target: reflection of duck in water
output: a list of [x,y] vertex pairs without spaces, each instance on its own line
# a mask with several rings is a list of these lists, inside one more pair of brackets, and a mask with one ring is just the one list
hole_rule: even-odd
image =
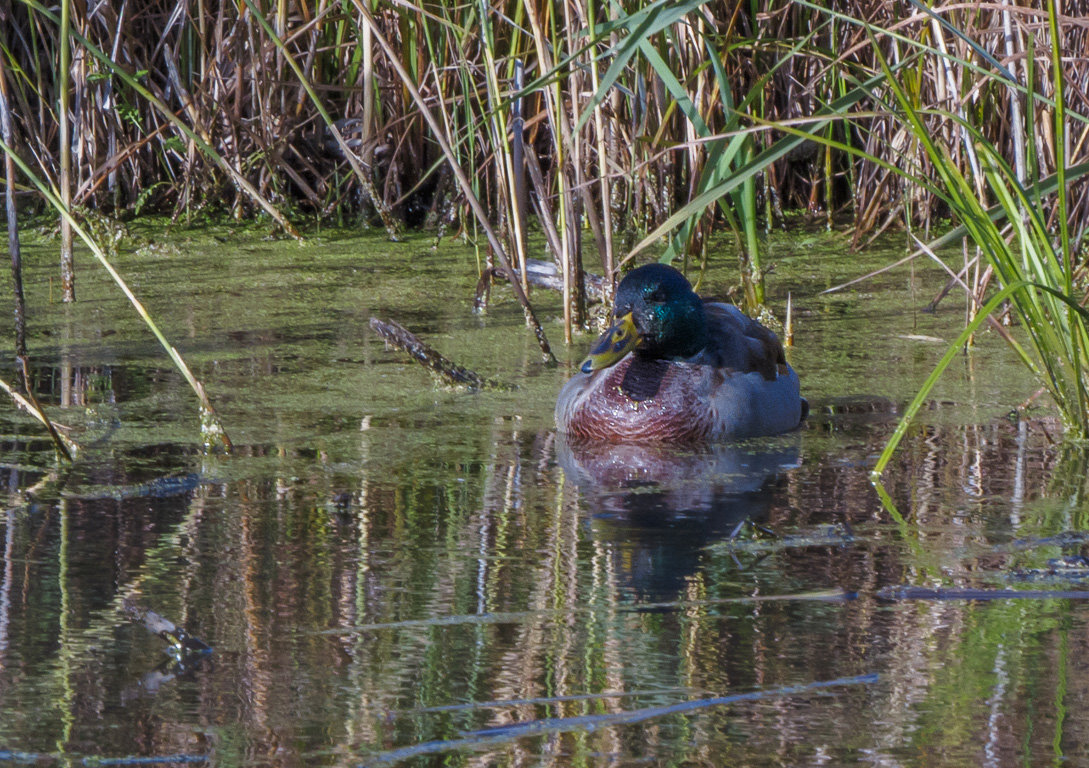
[[799,467],[799,451],[795,440],[778,440],[770,445],[715,443],[689,448],[661,445],[611,444],[578,440],[562,440],[558,442],[557,459],[567,478],[598,502],[597,509],[611,515],[639,518],[642,512],[653,510],[681,515],[718,514],[726,500],[762,497],[767,485],[783,472]]
[[559,430],[574,438],[615,442],[671,442],[741,438],[776,434],[796,428],[807,415],[807,403],[800,397],[798,376],[786,361],[782,346],[774,333],[729,305],[700,299],[680,272],[664,264],[650,264],[631,271],[618,286],[612,326],[595,344],[580,371],[562,389],[555,409]]
[[705,560],[707,545],[737,534],[744,521],[763,521],[772,505],[783,473],[799,466],[798,440],[779,438],[766,445],[721,442],[688,447],[653,444],[622,444],[560,439],[557,448],[557,460],[568,480],[577,486],[588,511],[595,540],[603,542],[613,558],[616,577],[631,593],[647,599],[672,599]]

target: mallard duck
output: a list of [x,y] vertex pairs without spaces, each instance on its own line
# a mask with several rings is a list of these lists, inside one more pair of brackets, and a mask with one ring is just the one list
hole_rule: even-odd
[[778,434],[798,427],[809,411],[806,401],[801,397],[798,377],[786,360],[778,336],[733,306],[699,298],[686,278],[673,267],[651,263],[630,272],[618,286],[611,327],[596,341],[581,368],[562,388],[554,411],[559,430],[574,439],[614,442],[674,442],[733,439]]

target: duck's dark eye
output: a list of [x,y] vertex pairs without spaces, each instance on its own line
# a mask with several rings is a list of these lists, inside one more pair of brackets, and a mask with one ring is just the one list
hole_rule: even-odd
[[660,286],[658,286],[646,296],[646,301],[649,303],[665,303],[667,298],[665,290]]

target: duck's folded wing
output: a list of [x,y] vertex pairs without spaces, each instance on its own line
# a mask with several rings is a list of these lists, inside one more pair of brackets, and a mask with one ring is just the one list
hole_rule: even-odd
[[774,332],[747,316],[734,306],[722,303],[707,301],[704,305],[707,320],[709,341],[705,350],[706,362],[715,366],[743,373],[758,372],[765,380],[773,381],[786,370],[786,360],[782,345]]

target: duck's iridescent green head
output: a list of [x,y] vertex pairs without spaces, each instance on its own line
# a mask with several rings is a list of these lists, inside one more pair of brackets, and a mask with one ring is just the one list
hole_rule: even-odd
[[617,290],[612,326],[598,339],[581,368],[586,373],[613,365],[633,349],[641,356],[666,359],[685,358],[694,355],[705,346],[707,338],[706,320],[702,300],[696,295],[687,279],[677,270],[667,265],[654,263],[635,269],[622,280]]

